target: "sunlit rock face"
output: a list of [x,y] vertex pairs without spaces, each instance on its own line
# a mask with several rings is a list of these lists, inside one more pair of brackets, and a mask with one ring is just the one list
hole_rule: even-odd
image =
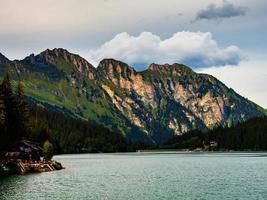
[[[100,62],[98,69],[98,73],[102,75],[100,82],[107,79],[112,86],[102,83],[102,87],[108,94],[117,108],[137,126],[142,128],[147,134],[151,134],[154,139],[158,142],[164,138],[164,133],[168,132],[173,134],[180,135],[185,133],[193,129],[207,129],[215,127],[219,125],[227,126],[233,123],[237,123],[240,119],[244,120],[254,116],[260,115],[260,112],[248,101],[227,87],[222,83],[210,75],[202,74],[198,74],[185,65],[175,64],[171,65],[167,64],[163,65],[151,64],[145,71],[137,72],[133,68],[122,62],[111,59],[105,59]],[[246,110],[241,108],[246,106]]]
[[22,80],[25,84],[26,94],[35,101],[76,117],[102,124],[115,131],[119,131],[127,136],[141,140],[147,138],[156,144],[162,144],[175,135],[181,135],[191,130],[198,129],[202,130],[211,129],[219,125],[228,126],[253,117],[264,115],[257,105],[242,97],[215,78],[209,75],[196,73],[187,66],[180,64],[150,64],[145,71],[138,72],[132,67],[122,62],[112,59],[103,59],[96,68],[83,58],[64,49],[54,49],[45,51],[37,55],[31,55],[22,60],[10,61],[0,53],[0,77],[8,68],[13,80]]

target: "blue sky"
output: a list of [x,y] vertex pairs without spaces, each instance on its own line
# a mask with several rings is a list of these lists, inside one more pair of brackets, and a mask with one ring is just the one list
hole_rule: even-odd
[[267,0],[197,0],[137,0],[133,1],[117,0],[48,0],[44,1],[38,0],[27,0],[23,1],[11,0],[0,0],[0,52],[12,59],[20,59],[32,53],[38,53],[48,48],[62,47],[79,54],[95,65],[105,57],[112,57],[133,65],[138,70],[144,70],[149,63],[184,63],[189,65],[197,71],[211,74],[218,78],[244,96],[267,108],[267,88],[265,84],[267,77],[267,28]]

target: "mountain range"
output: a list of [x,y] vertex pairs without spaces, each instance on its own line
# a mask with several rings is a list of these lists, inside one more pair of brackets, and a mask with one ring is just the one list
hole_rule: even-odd
[[145,71],[137,71],[132,67],[120,61],[112,59],[103,59],[96,68],[85,59],[62,48],[57,48],[52,50],[46,50],[37,55],[31,54],[24,59],[11,61],[0,53],[0,74],[1,78],[8,71],[14,83],[19,81],[23,82],[28,100],[44,107],[62,112],[67,115],[94,123],[101,124],[114,131],[122,132],[129,140],[147,143],[162,144],[175,135],[181,135],[191,130],[198,129],[204,131],[219,126],[230,126],[254,117],[266,115],[264,109],[236,93],[233,89],[229,88],[211,75],[197,73],[187,66],[180,64],[150,64]]

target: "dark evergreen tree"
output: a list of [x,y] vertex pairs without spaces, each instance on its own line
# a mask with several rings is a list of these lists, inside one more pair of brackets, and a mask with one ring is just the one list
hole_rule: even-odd
[[0,85],[0,126],[1,130],[3,130],[5,123],[6,114],[5,113],[5,109],[4,96],[2,90],[2,85]]
[[22,83],[23,82],[19,82],[17,86],[16,95],[16,105],[17,113],[19,118],[19,122],[18,122],[20,133],[20,137],[26,137],[26,136],[29,132],[29,112],[28,107],[25,100],[24,87]]
[[4,97],[2,89],[2,85],[0,85],[0,151],[5,148],[5,144],[7,140],[6,129],[5,125],[6,117],[6,112],[5,108]]
[[19,119],[16,107],[16,103],[15,98],[13,93],[11,84],[10,80],[9,75],[7,72],[6,75],[4,77],[2,84],[2,90],[4,102],[6,117],[5,123],[6,131],[6,145],[8,145],[12,142],[19,140],[19,134],[18,125]]

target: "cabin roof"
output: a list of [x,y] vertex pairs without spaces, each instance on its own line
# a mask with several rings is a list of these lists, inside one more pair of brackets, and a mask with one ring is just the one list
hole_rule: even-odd
[[38,145],[40,144],[27,140],[22,140],[18,142],[11,146],[13,147],[10,148],[15,149],[16,149],[22,146],[25,146],[31,148],[31,149],[36,151],[40,151],[43,149]]

